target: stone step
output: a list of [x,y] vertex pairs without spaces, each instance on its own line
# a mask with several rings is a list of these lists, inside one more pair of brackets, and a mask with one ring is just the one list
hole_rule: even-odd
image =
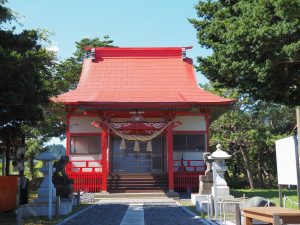
[[150,192],[132,193],[128,192],[120,193],[110,193],[106,194],[102,193],[96,193],[95,195],[95,199],[106,199],[111,198],[115,199],[119,199],[136,198],[134,199],[141,198],[168,198],[167,194],[165,192],[161,191],[157,192]]
[[108,190],[109,192],[118,193],[134,193],[149,192],[166,191],[168,188],[168,178],[166,174],[110,174],[107,184]]

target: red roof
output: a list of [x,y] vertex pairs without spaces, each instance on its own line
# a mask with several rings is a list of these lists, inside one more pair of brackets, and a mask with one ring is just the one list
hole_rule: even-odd
[[182,47],[173,47],[171,48],[95,48],[95,61],[90,58],[84,60],[82,72],[78,85],[76,89],[52,98],[53,102],[62,102],[68,104],[85,104],[92,103],[103,104],[142,103],[146,104],[155,103],[163,103],[183,105],[228,105],[234,102],[234,100],[223,98],[203,90],[197,86],[192,59],[188,58],[182,58]]

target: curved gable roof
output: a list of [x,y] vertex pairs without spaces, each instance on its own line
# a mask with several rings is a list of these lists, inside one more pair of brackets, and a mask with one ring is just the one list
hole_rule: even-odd
[[95,60],[89,58],[84,60],[83,67],[79,83],[76,89],[52,98],[51,100],[55,102],[62,102],[66,104],[86,104],[91,103],[101,104],[136,103],[158,103],[198,105],[224,105],[228,105],[233,104],[234,100],[224,98],[200,89],[196,82],[194,69],[192,59],[188,58],[182,58],[182,47],[174,47],[172,48],[95,48]]

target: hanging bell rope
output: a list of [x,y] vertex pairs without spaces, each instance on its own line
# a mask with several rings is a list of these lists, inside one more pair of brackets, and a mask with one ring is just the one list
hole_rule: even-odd
[[[122,131],[118,131],[118,130],[112,127],[112,125],[104,121],[97,122],[93,122],[92,125],[97,126],[95,127],[101,127],[101,123],[105,125],[107,127],[115,134],[125,140],[132,141],[149,141],[153,139],[162,133],[167,127],[173,123],[173,121],[174,120],[170,121],[164,126],[159,130],[150,135],[133,135],[122,133]],[[100,123],[100,126],[99,125]]]

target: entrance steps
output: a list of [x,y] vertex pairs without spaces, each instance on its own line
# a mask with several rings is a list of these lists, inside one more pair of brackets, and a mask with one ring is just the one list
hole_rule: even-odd
[[163,192],[168,190],[168,179],[167,175],[163,174],[145,174],[147,175],[141,174],[111,174],[108,178],[108,191],[111,193],[134,193],[157,192]]
[[147,202],[147,201],[151,202],[155,201],[156,202],[167,202],[177,200],[180,198],[176,197],[168,197],[167,193],[163,192],[147,192],[143,193],[95,193],[95,200],[100,202],[107,201],[114,202],[112,201],[117,201],[124,202],[122,201],[128,202],[132,201],[135,202],[139,202],[139,201],[143,202]]

